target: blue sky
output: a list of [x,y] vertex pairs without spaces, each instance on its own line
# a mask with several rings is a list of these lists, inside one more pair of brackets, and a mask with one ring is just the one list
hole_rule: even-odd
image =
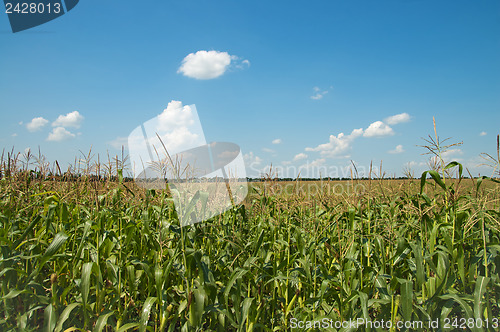
[[489,171],[478,167],[481,152],[496,153],[496,136],[500,131],[500,2],[491,0],[479,1],[192,1],[146,1],[105,1],[82,1],[66,15],[38,27],[13,34],[6,13],[0,14],[0,112],[0,148],[22,152],[27,148],[40,151],[51,161],[57,160],[65,167],[90,149],[101,158],[119,153],[119,147],[136,127],[161,113],[173,100],[188,105],[195,104],[207,141],[225,141],[239,144],[246,158],[248,175],[256,176],[271,163],[285,176],[342,176],[352,159],[361,169],[368,169],[370,161],[379,166],[381,160],[386,174],[400,176],[408,165],[418,174],[426,168],[422,137],[433,134],[432,116],[436,117],[439,137],[453,137],[449,142],[463,141],[463,145],[452,149],[445,158],[459,160],[475,174]]

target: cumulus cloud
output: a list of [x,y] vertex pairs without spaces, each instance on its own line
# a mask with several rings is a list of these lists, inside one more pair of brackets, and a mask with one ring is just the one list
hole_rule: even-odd
[[177,72],[181,73],[185,76],[201,80],[205,80],[217,78],[224,74],[231,64],[233,62],[237,68],[242,68],[251,64],[248,60],[241,60],[238,56],[231,55],[226,52],[214,51],[215,50],[209,51],[201,50],[194,53],[190,53],[183,59],[182,63]]
[[172,100],[163,111],[163,112],[158,115],[158,129],[162,131],[171,131],[177,128],[182,127],[188,127],[193,125],[195,121],[193,111],[191,106],[187,105],[183,106],[182,102],[178,101]]
[[[336,158],[346,158],[350,157],[349,150],[351,150],[353,141],[357,138],[361,136],[369,138],[372,137],[381,137],[394,135],[394,130],[386,123],[382,121],[375,121],[369,125],[367,129],[358,128],[360,129],[355,129],[348,135],[341,133],[336,136],[334,135],[330,135],[329,142],[319,145],[313,148],[308,146],[304,151],[309,151],[320,152],[321,155],[325,157]],[[386,118],[386,122],[394,124],[409,121],[410,117],[407,113],[402,113]],[[388,151],[390,153],[402,153],[404,150],[402,145],[398,145],[394,150]]]
[[314,151],[319,152],[323,156],[329,157],[346,158],[350,156],[346,153],[351,149],[352,141],[363,134],[363,128],[355,129],[348,135],[344,135],[344,133],[341,133],[336,136],[334,135],[330,135],[328,143],[321,144],[314,148],[307,147],[305,150],[308,151]]
[[113,140],[108,142],[109,145],[116,149],[120,149],[123,147],[127,148],[128,144],[128,138],[126,137],[118,137]]
[[326,159],[322,158],[321,159],[317,159],[311,162],[300,166],[299,169],[306,168],[306,169],[319,167],[325,165],[326,161]]
[[394,135],[394,132],[392,128],[388,125],[381,121],[376,121],[369,125],[369,126],[365,131],[363,135],[365,137],[378,137]]
[[68,127],[79,128],[84,119],[84,118],[78,111],[75,111],[68,113],[65,115],[59,115],[59,116],[52,124],[53,127]]
[[275,150],[267,148],[264,147],[264,148],[261,149],[265,152],[272,153],[276,152],[275,151]]
[[403,145],[397,145],[395,148],[395,149],[388,151],[388,153],[395,154],[399,154],[405,152],[404,147],[403,149]]
[[293,161],[297,161],[299,160],[306,159],[308,157],[307,154],[303,153],[300,153],[296,155],[295,156],[293,159]]
[[455,149],[449,149],[445,151],[441,154],[442,158],[445,159],[455,158],[456,156],[463,155],[463,151],[461,149],[457,148]]
[[177,153],[206,143],[203,131],[196,110],[194,106],[186,105],[184,107],[181,101],[172,100],[157,118],[145,124],[145,131],[149,133],[151,144],[158,143],[157,138],[154,134],[158,133],[166,147],[171,154]]
[[389,117],[385,119],[385,122],[390,125],[394,125],[410,121],[411,118],[409,114],[407,113],[401,113]]
[[49,135],[48,134],[47,140],[49,141],[53,141],[58,142],[74,138],[75,134],[72,133],[67,130],[63,127],[55,127]]
[[283,141],[279,138],[275,139],[272,141],[272,144],[281,144],[282,142]]
[[33,118],[26,126],[29,131],[32,132],[39,130],[46,125],[49,121],[45,119],[42,117],[35,117],[37,118]]
[[328,90],[323,90],[318,87],[314,87],[313,90],[314,91],[312,96],[309,97],[314,100],[319,100],[323,98],[328,92]]
[[478,135],[481,136],[486,136],[487,134],[487,132],[483,131]]
[[260,157],[256,156],[253,152],[250,152],[243,155],[244,163],[246,167],[247,173],[248,175],[253,176],[259,176],[262,172],[262,167],[261,165],[263,161]]

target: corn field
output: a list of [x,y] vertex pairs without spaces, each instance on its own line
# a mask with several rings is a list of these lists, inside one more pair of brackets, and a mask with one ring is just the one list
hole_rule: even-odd
[[[462,164],[454,162],[424,173],[421,178],[396,181],[390,186],[382,179],[354,180],[368,188],[364,193],[336,194],[320,191],[316,195],[277,193],[272,189],[282,185],[272,179],[253,186],[245,203],[203,223],[181,228],[168,190],[162,191],[140,189],[123,178],[122,162],[111,163],[96,176],[87,169],[70,178],[67,174],[56,177],[41,167],[30,170],[11,153],[1,160],[0,199],[0,273],[1,289],[0,330],[5,331],[317,331],[498,331],[500,315],[500,192],[495,178],[463,178]],[[366,323],[358,326],[319,326],[320,321],[342,322],[360,319]],[[370,326],[366,321],[385,321],[385,327]],[[397,322],[425,322],[416,327]],[[456,175],[448,178],[445,170]]]

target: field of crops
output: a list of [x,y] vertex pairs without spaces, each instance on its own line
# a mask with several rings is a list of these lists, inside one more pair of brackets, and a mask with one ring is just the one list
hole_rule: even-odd
[[[324,188],[329,183],[321,183],[315,192],[278,190],[283,184],[272,180],[254,184],[245,202],[215,218],[190,227],[181,227],[168,192],[141,189],[123,180],[120,165],[107,171],[115,177],[91,178],[84,170],[78,178],[39,179],[39,173],[23,171],[23,165],[10,156],[2,162],[0,185],[0,276],[1,288],[0,331],[284,331],[289,330],[416,331],[445,330],[498,331],[500,313],[500,189],[493,179],[461,179],[462,167],[456,163],[448,164],[456,179],[445,178],[444,168],[425,173],[422,178],[393,181],[377,179],[350,182],[364,187],[362,192],[335,192]],[[366,323],[355,327],[339,323],[361,319]],[[297,182],[289,184],[293,190],[306,184]],[[403,322],[423,322],[423,326],[410,326]]]

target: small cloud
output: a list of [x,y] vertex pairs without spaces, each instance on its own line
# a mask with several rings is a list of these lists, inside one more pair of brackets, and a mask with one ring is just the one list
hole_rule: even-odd
[[282,140],[278,138],[276,140],[275,138],[272,142],[272,144],[281,144],[282,142]]
[[308,157],[307,154],[303,153],[300,153],[296,155],[295,156],[293,159],[293,161],[297,161],[299,160],[306,159]]
[[463,155],[463,151],[462,150],[457,148],[458,149],[451,149],[444,151],[441,155],[443,159],[453,158],[460,155]]
[[48,141],[52,141],[59,142],[66,140],[73,139],[76,135],[70,132],[64,128],[62,127],[57,127],[52,129],[52,131],[47,138]]
[[243,155],[244,162],[247,167],[249,167],[250,170],[254,172],[258,171],[257,168],[261,165],[263,160],[259,157],[255,155],[254,154],[253,152],[249,152],[249,153]]
[[23,125],[23,121],[21,121],[17,124],[22,125]]
[[486,136],[487,134],[487,132],[483,131],[478,135],[481,136]]
[[232,63],[234,60],[234,67],[238,69],[245,69],[249,67],[250,67],[250,61],[248,60],[244,60],[240,61],[239,62],[240,58],[236,56],[231,56]]
[[395,154],[399,154],[405,152],[404,148],[403,150],[403,145],[397,145],[395,148],[395,149],[388,151],[388,153]]
[[328,92],[328,90],[322,90],[318,87],[314,87],[313,90],[314,92],[312,96],[309,97],[314,100],[319,100],[323,98]]
[[363,128],[355,129],[348,135],[344,135],[344,133],[340,133],[336,136],[334,135],[330,135],[328,143],[321,144],[314,148],[307,147],[305,150],[308,151],[319,151],[322,156],[333,158],[348,158],[349,156],[347,152],[351,149],[352,142],[358,137],[363,134]]
[[243,68],[243,66],[249,67],[250,63],[248,60],[242,60],[238,63],[240,58],[234,55],[230,55],[226,52],[214,51],[215,50],[209,51],[201,50],[194,53],[190,53],[183,59],[182,63],[177,72],[181,73],[185,76],[201,80],[207,80],[216,78],[222,76],[233,62],[237,68]]
[[33,118],[26,126],[29,131],[32,132],[39,130],[46,125],[49,121],[45,119],[42,117],[35,117],[37,118]]
[[321,159],[317,159],[311,162],[312,163],[307,162],[306,164],[300,166],[299,169],[312,169],[325,165],[326,161],[326,159],[322,158]]
[[14,133],[10,136],[15,137],[19,136],[18,135],[17,133]]
[[385,122],[390,125],[394,125],[410,121],[411,118],[409,114],[407,113],[401,113],[389,117],[385,119]]
[[365,137],[378,137],[394,135],[394,132],[392,128],[386,124],[381,121],[376,121],[369,125],[369,126],[365,131],[363,135]]
[[291,161],[282,161],[282,164],[286,166],[289,165],[293,164],[292,163]]
[[52,124],[53,127],[68,127],[79,128],[84,118],[78,111],[74,111],[64,115],[59,115],[59,116]]
[[118,149],[122,149],[122,147],[128,148],[128,137],[118,137],[113,140],[108,142],[113,148]]
[[267,148],[262,148],[262,149],[264,152],[273,153],[275,152],[275,150]]

